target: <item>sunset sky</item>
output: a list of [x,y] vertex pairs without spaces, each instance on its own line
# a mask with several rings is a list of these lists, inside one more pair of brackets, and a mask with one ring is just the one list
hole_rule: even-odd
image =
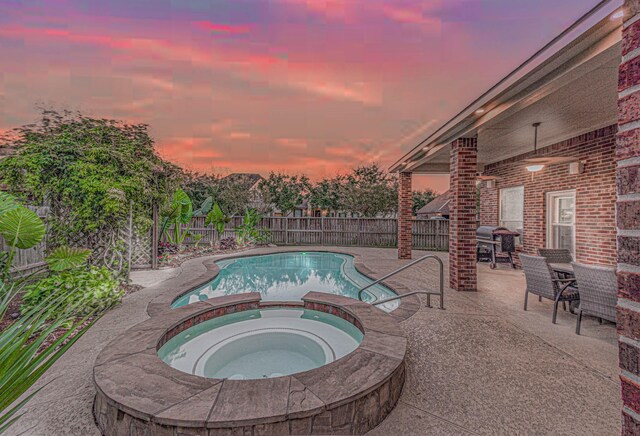
[[[46,0],[32,1],[0,0],[0,132],[36,120],[38,105],[77,110],[89,115],[149,123],[161,155],[190,169],[220,173],[284,171],[291,174],[305,173],[314,179],[343,172],[358,164],[376,161],[385,167],[458,111],[596,4],[597,0],[142,0]],[[431,186],[440,192],[447,188],[446,176],[416,179],[418,187]]]

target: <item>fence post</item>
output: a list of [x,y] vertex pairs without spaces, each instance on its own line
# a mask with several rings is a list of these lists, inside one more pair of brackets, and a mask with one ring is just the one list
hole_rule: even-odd
[[358,217],[357,220],[357,246],[361,246],[362,244],[361,224],[361,217]]
[[321,239],[320,237],[321,245],[323,246],[325,245],[325,241],[324,224],[324,216],[321,216]]
[[283,217],[283,218],[285,222],[285,245],[288,245],[289,243],[289,230],[288,221],[288,217]]
[[131,201],[130,206],[128,224],[128,237],[127,243],[128,247],[127,260],[127,270],[126,275],[128,279],[131,269],[133,246],[133,201]]
[[153,270],[158,269],[158,238],[159,240],[158,229],[159,222],[158,217],[158,206],[154,203],[152,207],[152,222],[153,220],[151,235],[152,240],[151,243],[151,266]]

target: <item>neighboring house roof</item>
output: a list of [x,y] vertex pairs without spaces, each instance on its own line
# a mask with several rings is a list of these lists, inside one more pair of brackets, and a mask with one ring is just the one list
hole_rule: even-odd
[[444,215],[449,215],[450,190],[440,195],[424,206],[418,210],[417,214],[419,215],[434,214],[438,213]]
[[251,189],[264,178],[261,175],[256,173],[233,173],[224,177],[222,180],[228,181],[234,183],[243,183],[247,189]]

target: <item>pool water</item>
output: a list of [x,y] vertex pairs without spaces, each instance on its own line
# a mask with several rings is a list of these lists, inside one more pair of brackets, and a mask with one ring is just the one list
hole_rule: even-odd
[[[216,262],[220,270],[218,276],[212,281],[203,286],[181,296],[171,304],[174,308],[216,297],[247,292],[260,292],[263,300],[272,301],[299,301],[307,292],[314,291],[335,294],[357,299],[359,289],[373,282],[355,269],[353,256],[324,252],[288,252],[223,260]],[[366,290],[362,297],[365,302],[372,302],[397,295],[385,286],[378,284]],[[394,301],[377,306],[383,310],[390,311],[398,307],[399,301]]]
[[280,377],[316,368],[331,362],[355,350],[363,339],[363,333],[348,321],[327,313],[304,309],[275,308],[245,311],[205,321],[178,334],[161,347],[157,354],[163,361],[174,368],[187,373],[209,378],[224,378],[237,380]]

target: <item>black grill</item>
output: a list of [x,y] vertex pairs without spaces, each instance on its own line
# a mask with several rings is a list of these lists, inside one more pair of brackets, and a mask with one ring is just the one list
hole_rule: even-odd
[[477,230],[477,260],[480,261],[490,262],[490,268],[495,269],[498,262],[509,263],[515,270],[515,265],[512,254],[515,250],[515,238],[519,236],[519,233],[510,230],[504,227],[492,226],[480,226]]

